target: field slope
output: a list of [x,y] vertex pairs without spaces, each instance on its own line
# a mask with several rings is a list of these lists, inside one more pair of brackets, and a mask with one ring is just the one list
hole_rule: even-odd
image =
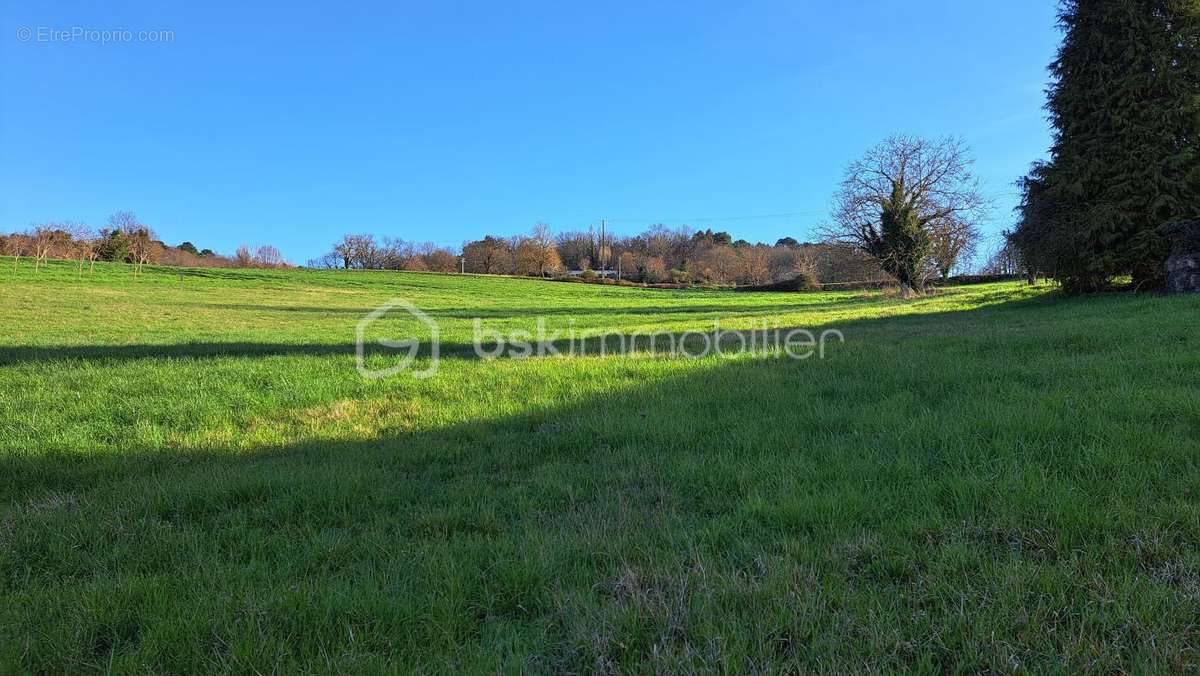
[[[40,273],[0,260],[0,672],[565,671],[816,670],[1183,670],[1200,668],[1200,298],[1113,294],[1077,299],[1013,283],[962,287],[909,303],[871,292],[792,294],[667,291],[430,274],[151,269],[135,278],[126,267],[101,265],[90,275],[58,262]],[[475,316],[495,331],[538,330],[668,332],[772,326],[839,329],[847,339],[818,360],[587,356],[480,360],[468,351]],[[446,354],[435,377],[365,380],[355,371],[355,326],[363,315],[396,296],[406,298],[438,322]],[[384,327],[398,337],[418,332],[415,320],[389,316]]]

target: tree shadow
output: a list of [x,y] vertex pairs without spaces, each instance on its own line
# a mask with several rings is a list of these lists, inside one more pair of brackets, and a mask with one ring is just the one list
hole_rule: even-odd
[[[321,356],[356,355],[356,343],[329,343],[232,341],[153,344],[95,345],[0,346],[0,366],[61,360],[118,361],[161,359],[260,358],[282,356]],[[568,327],[550,327],[541,350],[537,350],[538,336],[531,333],[526,340],[535,344],[535,356],[601,356],[626,353],[664,353],[666,345],[674,355],[695,356],[717,345],[711,338],[717,327],[695,331],[658,331],[647,329],[567,338]],[[909,332],[925,323],[940,325],[947,319],[968,317],[974,314],[1000,311],[1015,312],[1056,302],[1055,298],[1039,297],[1005,301],[1006,293],[999,291],[984,300],[984,307],[816,323],[805,326],[782,326],[770,324],[770,316],[762,316],[767,325],[760,329],[720,329],[721,345],[732,347],[744,345],[782,345],[789,332],[847,328],[867,331],[885,330],[890,326]],[[513,349],[497,355],[495,341],[485,340],[478,346],[471,342],[442,341],[439,346],[440,358],[471,359],[483,356],[526,356]],[[476,310],[426,311],[432,317],[496,319],[537,317],[535,309]],[[666,315],[718,313],[723,305],[692,308],[647,308],[633,312],[613,308],[610,314]],[[757,316],[764,310],[783,311],[817,308],[816,304],[791,305],[765,305],[724,313],[712,319],[746,319],[746,315]],[[370,358],[398,355],[370,338],[364,345],[364,356]],[[428,357],[433,353],[427,340],[420,345],[418,356]],[[547,315],[580,314],[580,310],[568,311],[555,310]],[[282,308],[252,305],[238,307],[278,310]],[[534,327],[501,327],[503,332]],[[607,311],[588,308],[587,314]],[[310,311],[304,308],[291,308],[297,312]],[[358,308],[345,313],[358,315]]]
[[[272,654],[241,654],[242,665],[265,671],[282,654],[302,665],[362,665],[361,645],[404,665],[439,664],[439,658],[577,672],[602,664],[624,669],[852,663],[895,668],[917,664],[887,645],[951,640],[1000,665],[1005,641],[1034,645],[1032,664],[1070,653],[1080,627],[1057,620],[1066,612],[1092,612],[1088,581],[1158,586],[1112,548],[1127,535],[1105,517],[1117,505],[1138,515],[1142,529],[1187,482],[1188,452],[1162,453],[1150,467],[1130,455],[1137,472],[1106,465],[1111,480],[1097,486],[1082,437],[1063,434],[1074,426],[1099,423],[1047,416],[1042,392],[1085,392],[1089,379],[1064,368],[1049,389],[1034,383],[991,403],[979,399],[989,374],[1007,372],[1011,383],[1023,383],[1039,367],[1013,362],[1012,350],[993,349],[996,332],[1021,311],[1032,343],[1053,344],[1055,304],[1035,299],[997,308],[855,321],[839,327],[851,342],[824,360],[737,359],[671,373],[634,370],[622,385],[555,403],[441,426],[386,387],[375,393],[366,438],[314,437],[253,448],[144,447],[117,454],[31,454],[0,457],[0,482],[7,504],[0,575],[15,592],[54,591],[40,597],[53,608],[14,631],[35,671],[90,656],[92,645],[72,639],[56,646],[64,662],[47,657],[46,640],[113,633],[103,609],[80,611],[78,578],[139,610],[124,620],[137,628],[103,644],[151,666],[229,660],[218,645],[271,645]],[[1185,612],[1165,610],[1118,657],[1148,650],[1168,657],[1186,634]],[[331,401],[326,408],[271,413],[316,419],[319,433],[334,432],[356,404]],[[155,644],[151,625],[178,615],[199,627],[173,644]],[[903,340],[906,335],[942,336],[948,324],[963,341],[947,343],[939,355]],[[1131,620],[1119,607],[1092,620],[1103,633]],[[964,653],[942,651],[935,662],[946,669],[971,663]],[[888,636],[875,644],[846,638],[847,626]],[[1057,605],[1040,601],[1045,584],[1061,585]],[[1006,613],[1045,628],[1031,638]],[[194,586],[183,593],[167,584],[173,578]],[[526,386],[554,386],[550,376]],[[1130,402],[1113,399],[1109,413]],[[719,638],[723,653],[707,650]]]
[[[734,304],[625,305],[608,307],[600,306],[570,307],[502,307],[440,308],[422,309],[430,317],[445,319],[530,319],[538,317],[587,316],[599,313],[608,316],[627,316],[658,315],[672,317],[682,315],[705,314],[720,314],[728,316],[813,310],[878,299],[838,298],[800,303]],[[192,303],[192,307],[235,311],[274,312],[364,317],[379,307],[294,306],[258,304]]]

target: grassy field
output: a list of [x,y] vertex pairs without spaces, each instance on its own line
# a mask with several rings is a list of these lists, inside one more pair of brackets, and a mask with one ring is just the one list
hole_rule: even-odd
[[[1121,294],[1065,299],[1044,287],[1001,284],[954,288],[915,302],[872,292],[785,294],[646,290],[499,278],[398,273],[150,269],[137,279],[123,266],[100,265],[91,276],[59,262],[39,274],[0,261],[0,672],[593,671],[1197,670],[1200,662],[1200,298]],[[496,331],[571,327],[583,334],[741,328],[772,325],[843,331],[824,359],[597,357],[480,360],[468,353],[474,316]],[[439,322],[445,355],[434,378],[366,380],[355,371],[355,324],[393,296],[407,298]],[[415,321],[392,317],[382,326],[399,337],[417,331]]]

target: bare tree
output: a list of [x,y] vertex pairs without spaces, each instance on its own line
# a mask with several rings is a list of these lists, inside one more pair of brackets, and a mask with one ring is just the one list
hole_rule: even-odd
[[235,266],[241,268],[249,268],[254,266],[254,257],[249,245],[240,245],[235,252]]
[[153,262],[158,252],[158,246],[153,232],[148,227],[143,226],[135,231],[125,233],[128,244],[129,254],[135,266],[135,274],[140,274],[145,264]]
[[529,237],[521,238],[515,248],[516,261],[518,273],[545,276],[560,269],[562,264],[548,225],[539,221],[533,228]]
[[631,279],[638,276],[638,270],[637,259],[633,251],[625,250],[617,257],[617,265],[618,279]]
[[434,272],[449,273],[460,271],[459,257],[451,251],[447,249],[434,247],[431,251],[422,255],[429,270]]
[[385,240],[384,244],[380,245],[371,234],[345,234],[333,247],[332,253],[341,259],[343,269],[377,269],[389,267],[396,254],[396,244],[404,245],[403,240]]
[[269,245],[265,245],[257,248],[254,257],[254,261],[258,266],[272,268],[281,267],[284,261],[281,253],[276,247]]
[[951,138],[932,141],[906,136],[894,136],[880,144],[849,166],[834,205],[833,223],[824,229],[828,241],[852,245],[874,257],[887,272],[899,280],[905,293],[923,293],[929,271],[936,226],[955,221],[972,225],[983,216],[987,206],[971,170],[972,162],[963,141]]
[[[385,237],[380,240],[369,234],[346,234],[336,243],[328,254],[308,261],[308,267],[355,269],[373,269],[451,272],[459,270],[458,257],[452,252],[438,247],[432,243],[416,244],[397,238]],[[281,256],[275,265],[286,265]]]
[[467,271],[488,274],[511,274],[515,269],[515,261],[511,244],[506,240],[488,235],[481,240],[466,243],[463,248],[463,255]]
[[425,260],[422,256],[414,254],[403,259],[400,270],[409,271],[425,272],[429,270],[429,267]]
[[729,245],[710,245],[699,249],[695,252],[693,269],[702,277],[717,283],[724,284],[735,282],[742,266],[739,254]]
[[524,237],[519,240],[514,250],[516,270],[517,274],[546,277],[561,269],[562,265],[557,252],[553,246],[545,246],[532,237]]
[[133,212],[125,211],[120,211],[108,216],[107,230],[121,233],[130,260],[134,265],[135,275],[139,274],[145,264],[154,260],[160,247],[153,231],[139,220]]
[[352,235],[344,235],[341,241],[335,244],[333,248],[333,253],[337,256],[341,258],[344,269],[351,269],[355,258],[355,243]]
[[770,270],[769,249],[764,246],[750,246],[736,249],[739,264],[738,283],[748,285],[760,285],[768,283],[771,277]]
[[786,243],[772,248],[769,261],[771,282],[779,282],[802,277],[814,281],[818,281],[816,253],[812,250],[816,247],[793,245]]
[[1031,285],[1036,283],[1036,273],[1028,271],[1030,269],[1022,258],[1021,251],[1014,243],[1012,232],[1007,230],[1002,233],[1002,244],[990,255],[983,268],[984,274],[1003,275],[1017,275],[1023,270],[1027,271],[1027,276]]
[[23,233],[15,232],[2,239],[5,254],[13,258],[13,272],[16,273],[20,257],[29,250],[29,237]]
[[35,259],[35,273],[39,270],[41,266],[45,264],[47,259],[54,248],[60,241],[59,233],[63,233],[63,227],[57,224],[47,224],[35,225],[29,238],[31,246],[31,251]]
[[400,238],[383,237],[382,241],[379,245],[376,255],[378,267],[391,270],[400,270],[409,269],[417,255],[416,246]]
[[668,275],[668,270],[666,264],[662,258],[658,256],[647,256],[639,262],[639,271],[643,281],[651,283],[656,283],[664,281]]
[[954,269],[960,265],[967,264],[975,257],[980,234],[978,229],[971,223],[960,219],[950,218],[931,225],[931,255],[932,261],[943,282],[947,280]]
[[340,246],[344,255],[348,254],[350,263],[348,267],[367,270],[381,268],[383,264],[383,250],[376,241],[373,235],[365,234],[345,235]]
[[95,260],[99,257],[99,239],[97,233],[84,224],[73,224],[69,231],[72,242],[73,250],[77,263],[77,271],[81,276],[84,265],[88,265],[89,273],[93,272]]
[[307,261],[306,267],[322,269],[335,269],[343,267],[342,262],[342,258],[335,252],[331,252]]
[[561,233],[556,237],[556,245],[557,251],[564,266],[570,269],[582,269],[586,266],[581,265],[581,261],[585,258],[590,260],[594,250],[593,240],[588,233],[576,231]]
[[134,213],[129,211],[119,211],[110,215],[107,220],[107,226],[108,230],[118,232],[127,232],[134,231],[144,226],[140,222]]

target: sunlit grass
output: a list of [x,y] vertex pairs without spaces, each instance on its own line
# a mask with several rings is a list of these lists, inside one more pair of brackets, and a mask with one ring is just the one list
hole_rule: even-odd
[[[1200,595],[1200,444],[1198,299],[1119,294],[1069,300],[1018,284],[968,286],[909,303],[874,292],[787,294],[644,290],[497,278],[385,273],[150,270],[137,279],[124,266],[99,266],[92,276],[60,263],[38,275],[0,262],[0,516],[0,671],[388,670],[683,671],[694,669],[1158,670],[1196,668]],[[847,338],[823,360],[618,358],[445,359],[435,379],[362,380],[354,370],[354,328],[362,315],[393,297],[405,297],[437,319],[448,345],[469,345],[475,316],[495,330],[572,327],[584,334],[760,327],[837,327]],[[390,318],[389,332],[414,333],[415,323]]]

